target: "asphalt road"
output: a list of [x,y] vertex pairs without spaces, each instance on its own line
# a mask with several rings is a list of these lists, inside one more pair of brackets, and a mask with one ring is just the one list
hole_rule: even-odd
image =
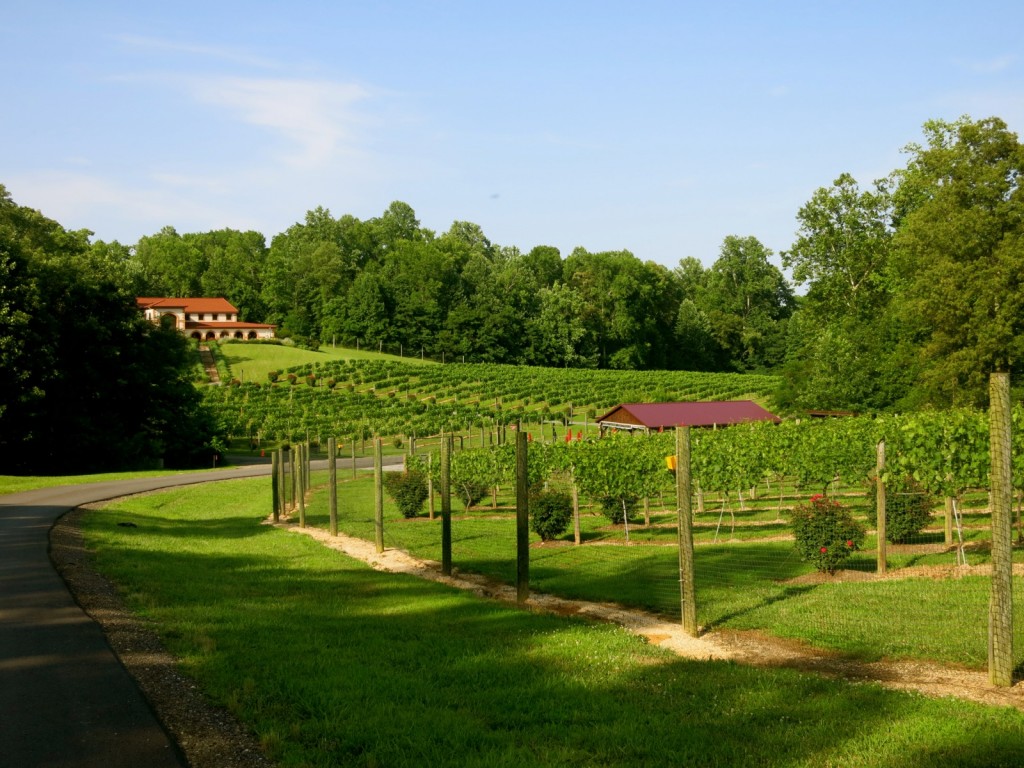
[[0,768],[187,768],[187,763],[156,717],[136,685],[108,645],[100,629],[78,606],[49,559],[49,530],[69,510],[85,504],[168,487],[270,474],[269,463],[206,472],[44,489],[0,496]]

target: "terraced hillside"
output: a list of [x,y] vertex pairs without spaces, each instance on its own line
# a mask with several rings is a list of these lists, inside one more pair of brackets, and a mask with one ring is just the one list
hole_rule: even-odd
[[764,402],[777,385],[775,377],[759,375],[657,371],[651,372],[538,368],[487,364],[450,364],[425,366],[385,360],[327,360],[283,370],[275,383],[237,383],[233,386],[207,388],[205,396],[222,418],[232,437],[274,442],[301,440],[324,442],[328,436],[351,437],[426,435],[496,424],[589,421],[619,403],[681,400],[755,399]]

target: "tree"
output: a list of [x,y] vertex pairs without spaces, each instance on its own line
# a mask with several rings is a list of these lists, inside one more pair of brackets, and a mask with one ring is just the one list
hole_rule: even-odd
[[899,311],[907,326],[919,335],[922,366],[920,396],[923,401],[938,404],[983,404],[987,399],[988,373],[1016,368],[1024,355],[1024,196],[1020,185],[1024,166],[1024,148],[1002,120],[990,118],[974,122],[965,117],[955,122],[931,121],[925,124],[926,146],[910,145],[907,149],[911,157],[906,169],[898,174],[900,185],[896,200],[898,227],[894,242],[902,286]]
[[796,284],[808,284],[807,307],[830,317],[870,310],[886,299],[886,273],[892,238],[892,202],[888,182],[876,182],[874,191],[861,191],[855,179],[845,172],[828,188],[820,187],[796,215],[800,225],[798,239],[789,251],[782,254],[783,265],[791,269]]
[[144,320],[118,272],[101,251],[90,249],[87,232],[69,232],[35,211],[15,205],[0,186],[0,268],[5,278],[0,296],[0,349],[5,374],[0,385],[0,462],[16,471],[53,473],[91,471],[152,465],[163,459],[175,465],[210,459],[220,437],[191,382],[188,344],[177,332],[164,330]]
[[753,237],[726,236],[719,257],[708,272],[702,307],[707,313],[712,326],[712,334],[723,349],[729,354],[731,365],[743,369],[770,367],[781,361],[781,339],[784,332],[784,322],[792,314],[794,302],[793,294],[780,270],[768,261],[771,251]]

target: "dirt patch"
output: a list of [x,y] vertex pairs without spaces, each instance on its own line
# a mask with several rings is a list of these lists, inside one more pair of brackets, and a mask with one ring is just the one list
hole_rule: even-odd
[[[687,635],[679,624],[649,613],[612,604],[578,601],[532,592],[523,607],[527,609],[618,624],[651,643],[670,650],[684,657],[699,660],[733,660],[747,665],[770,668],[785,667],[851,681],[870,681],[892,688],[938,697],[956,697],[988,705],[1009,706],[1024,711],[1024,681],[1010,688],[998,688],[990,685],[985,671],[927,662],[883,660],[866,662],[814,648],[800,642],[749,631],[718,630],[707,632],[696,638]],[[310,536],[325,545],[361,560],[381,571],[406,573],[469,591],[479,596],[517,605],[515,588],[480,575],[453,570],[452,576],[443,576],[438,562],[419,560],[400,550],[388,549],[378,554],[373,543],[313,528],[301,528],[288,520],[276,525],[293,532]],[[813,583],[829,581],[866,581],[881,578],[954,578],[989,572],[986,566],[929,566],[895,571],[884,577],[867,572],[845,570],[832,576],[817,573],[795,579],[792,583]],[[1014,566],[1015,573],[1024,574],[1024,564]]]

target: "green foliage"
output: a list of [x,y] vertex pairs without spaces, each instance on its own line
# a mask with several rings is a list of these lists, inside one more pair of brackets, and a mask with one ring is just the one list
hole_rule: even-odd
[[859,549],[866,535],[865,529],[852,515],[848,508],[837,502],[818,494],[811,497],[808,503],[799,505],[790,512],[796,547],[802,559],[813,564],[818,571],[831,574],[855,551]]
[[108,249],[91,249],[85,232],[70,232],[33,210],[16,205],[0,185],[0,370],[0,464],[19,472],[83,472],[153,466],[164,460],[169,466],[208,464],[219,444],[219,428],[211,412],[200,404],[200,395],[192,384],[193,362],[191,344],[177,333],[149,323],[141,315],[129,290],[135,284],[124,263],[107,259]]
[[405,518],[413,518],[419,515],[428,497],[429,490],[426,475],[422,472],[411,468],[403,472],[385,472],[383,478],[383,482],[385,489]]
[[573,507],[571,496],[563,491],[548,490],[532,495],[529,501],[530,521],[531,530],[538,534],[543,541],[550,541],[555,539],[566,531],[572,519]]
[[[891,479],[886,482],[886,538],[890,543],[899,544],[908,542],[930,523],[932,510],[935,504],[935,498],[927,492],[923,486],[912,477],[908,476],[895,480]],[[877,525],[877,502],[878,486],[877,482],[872,482],[867,496],[871,504],[869,519],[873,525]]]
[[598,499],[602,512],[613,524],[623,524],[626,519],[630,518],[637,508],[639,500],[638,497],[630,495],[622,495],[618,496],[603,496]]

